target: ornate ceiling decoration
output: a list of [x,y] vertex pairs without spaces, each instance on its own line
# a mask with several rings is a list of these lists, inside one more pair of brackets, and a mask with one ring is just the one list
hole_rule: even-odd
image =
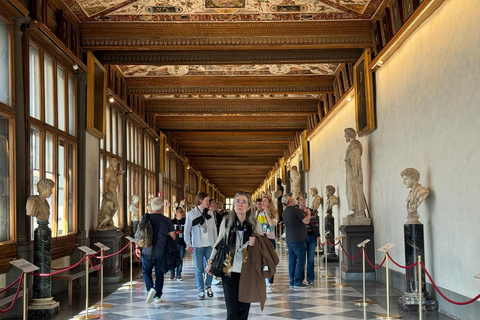
[[135,21],[194,22],[235,21],[239,22],[252,21],[300,21],[346,19],[369,19],[381,0],[271,0],[267,1],[255,0],[142,0],[135,1],[115,0],[64,0],[82,21]]

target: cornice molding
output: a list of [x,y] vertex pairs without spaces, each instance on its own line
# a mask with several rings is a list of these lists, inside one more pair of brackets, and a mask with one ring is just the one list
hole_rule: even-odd
[[208,106],[198,107],[191,107],[187,106],[183,107],[176,107],[161,106],[157,107],[146,107],[145,113],[168,114],[192,114],[196,113],[203,114],[242,114],[246,113],[250,114],[277,113],[287,114],[296,113],[317,113],[318,111],[317,107],[303,106],[289,106],[270,108],[261,108],[254,106],[230,107],[227,106],[223,107],[216,106],[213,108]]
[[185,123],[162,121],[156,121],[157,128],[161,130],[174,128],[179,129],[186,128],[211,129],[213,130],[217,128],[258,128],[262,129],[279,128],[293,128],[306,127],[306,122],[292,122],[284,121],[266,122],[247,121],[223,123],[204,123],[200,122],[192,123]]
[[267,36],[215,36],[217,37],[200,36],[184,37],[180,36],[170,37],[148,36],[108,36],[92,37],[86,36],[81,39],[83,49],[91,49],[99,47],[103,48],[108,47],[130,47],[134,46],[147,47],[167,47],[204,46],[230,46],[253,45],[315,45],[348,46],[357,45],[362,47],[371,45],[371,36],[368,34],[356,34],[350,35],[289,35],[283,36],[279,35]]
[[128,94],[146,94],[151,95],[160,94],[186,94],[190,93],[194,94],[203,93],[215,94],[236,93],[266,93],[283,92],[324,93],[334,92],[332,86],[319,86],[284,86],[268,87],[264,86],[260,87],[256,87],[252,86],[248,87],[240,86],[218,87],[162,87],[144,88],[146,87],[138,88],[129,88],[127,91]]
[[325,63],[356,62],[361,55],[363,49],[327,49],[325,50],[309,50],[281,51],[277,50],[273,51],[238,51],[194,52],[117,52],[104,51],[100,52],[96,55],[98,59],[104,63],[129,65],[133,64],[136,65],[157,63],[166,64],[197,64],[217,62],[217,63],[260,62],[304,63],[308,62],[315,63]]

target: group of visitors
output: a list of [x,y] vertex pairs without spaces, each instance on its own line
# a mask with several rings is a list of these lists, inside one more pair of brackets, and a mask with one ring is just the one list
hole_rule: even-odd
[[[271,195],[256,199],[256,209],[253,205],[249,193],[239,192],[234,197],[232,210],[226,214],[218,212],[215,199],[210,199],[208,193],[200,192],[196,198],[196,206],[185,215],[183,207],[177,207],[174,219],[170,220],[163,215],[163,201],[158,197],[151,202],[153,212],[149,216],[153,231],[153,245],[147,248],[137,247],[136,254],[142,258],[142,266],[143,276],[147,291],[147,303],[160,302],[164,283],[164,274],[161,269],[168,237],[174,239],[182,261],[173,269],[169,271],[171,280],[182,281],[183,258],[186,251],[192,253],[195,266],[195,276],[199,300],[214,298],[212,287],[213,274],[210,273],[214,259],[222,259],[224,263],[221,279],[227,311],[227,319],[247,319],[251,302],[260,301],[263,309],[267,293],[273,293],[272,286],[278,258],[275,252],[275,230],[280,218]],[[301,288],[313,284],[314,279],[313,262],[314,253],[318,237],[318,220],[312,217],[303,197],[296,199],[288,195],[281,198],[285,206],[283,210],[283,221],[286,226],[286,240],[289,252],[289,265],[290,287]],[[265,278],[265,285],[258,285],[254,275]],[[219,257],[216,250],[224,245],[225,256]],[[303,282],[305,278],[305,263],[307,259],[307,285]],[[155,267],[155,284],[152,279],[152,271]]]

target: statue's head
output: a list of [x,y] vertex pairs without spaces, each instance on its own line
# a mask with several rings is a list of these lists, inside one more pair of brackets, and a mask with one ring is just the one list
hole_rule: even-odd
[[420,178],[420,174],[416,169],[412,168],[405,168],[401,173],[401,177],[406,177],[410,178],[415,181],[418,182]]
[[114,199],[113,198],[113,192],[109,191],[107,191],[104,195],[105,199],[110,200]]
[[334,187],[331,185],[327,185],[326,188],[327,194],[332,195],[334,194],[336,190],[335,187]]
[[293,166],[292,165],[291,170],[295,171],[299,171],[298,170],[297,166]]
[[109,165],[113,167],[116,167],[118,163],[118,160],[115,158],[110,158],[109,161]]
[[277,185],[281,185],[282,183],[282,179],[281,178],[277,178],[276,182],[277,180]]
[[347,140],[351,139],[355,139],[356,137],[356,131],[352,128],[346,128],[345,130],[344,128],[345,136],[345,137]]
[[44,178],[45,179],[41,179],[37,184],[37,190],[39,194],[41,194],[46,191],[48,190],[50,191],[55,187],[55,183],[50,179]]
[[311,191],[311,195],[314,196],[318,195],[318,189],[315,187],[313,187],[309,190]]
[[138,203],[139,201],[139,196],[135,194],[131,196],[131,203]]

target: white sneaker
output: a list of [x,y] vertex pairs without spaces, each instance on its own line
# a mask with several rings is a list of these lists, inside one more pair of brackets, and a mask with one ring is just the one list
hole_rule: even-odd
[[215,285],[221,285],[222,283],[222,282],[221,278],[217,279],[218,278],[214,278],[212,281],[212,284]]
[[268,294],[273,293],[273,291],[271,285],[267,285],[266,288],[266,293]]
[[163,300],[159,297],[155,297],[154,300],[155,303],[161,303],[166,301]]
[[147,295],[147,299],[146,300],[147,304],[151,304],[153,302],[155,294],[156,294],[156,290],[153,288],[152,288],[148,291]]

